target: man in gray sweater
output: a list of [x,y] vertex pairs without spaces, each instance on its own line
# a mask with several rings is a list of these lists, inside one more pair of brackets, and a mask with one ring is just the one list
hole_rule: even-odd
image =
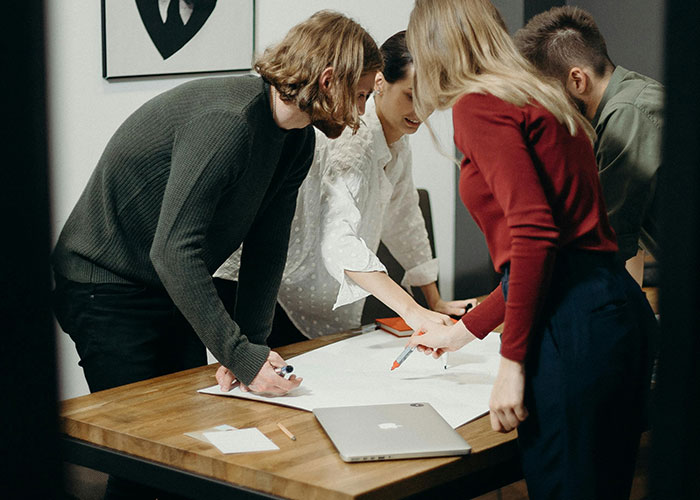
[[[110,140],[94,172],[61,233],[52,258],[56,278],[55,311],[62,328],[74,339],[91,392],[207,363],[205,345],[223,365],[216,377],[225,390],[236,380],[246,390],[283,394],[299,385],[301,379],[280,377],[275,370],[286,363],[266,346],[287,251],[289,232],[298,190],[310,166],[314,150],[313,124],[333,138],[346,126],[357,127],[365,95],[371,91],[375,72],[381,68],[381,58],[373,40],[357,23],[337,13],[322,11],[293,28],[279,45],[268,49],[255,65],[260,76],[209,78],[185,83],[148,101],[125,121]],[[229,316],[212,282],[212,272],[245,241],[235,316]]]

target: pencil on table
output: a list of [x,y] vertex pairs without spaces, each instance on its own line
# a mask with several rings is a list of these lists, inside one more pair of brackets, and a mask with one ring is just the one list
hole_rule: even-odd
[[294,441],[296,440],[296,436],[289,431],[283,424],[279,423],[277,423],[277,425],[290,439]]

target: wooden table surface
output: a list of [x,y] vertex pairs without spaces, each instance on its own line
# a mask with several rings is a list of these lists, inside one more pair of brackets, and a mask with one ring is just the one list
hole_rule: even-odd
[[[179,471],[216,480],[264,494],[295,499],[373,499],[402,498],[465,478],[469,481],[499,471],[498,467],[515,459],[517,451],[516,433],[500,434],[491,430],[488,415],[461,426],[457,431],[473,446],[472,454],[464,457],[416,459],[351,464],[343,462],[311,412],[281,406],[236,398],[198,394],[197,390],[214,384],[217,363],[64,401],[60,407],[63,436],[159,464],[165,464]],[[222,425],[228,424],[238,428],[257,427],[279,447],[280,451],[225,455],[213,446],[183,434]],[[347,337],[350,334],[338,334],[280,348],[278,352],[287,358]],[[293,442],[276,426],[280,421],[298,438]],[[656,311],[656,290],[647,290],[647,294]]]
[[[64,401],[61,407],[61,426],[65,436],[192,473],[284,498],[309,499],[402,498],[460,478],[481,472],[513,459],[516,453],[515,433],[502,434],[491,431],[487,415],[462,426],[457,430],[472,445],[473,453],[465,457],[415,459],[351,464],[343,462],[312,413],[292,408],[236,398],[199,394],[197,390],[214,384],[217,363]],[[183,434],[227,423],[238,428],[257,427],[279,447],[280,451],[225,455],[213,446]],[[286,358],[350,336],[338,334],[280,348],[279,352]],[[280,421],[298,438],[293,442],[276,426]]]

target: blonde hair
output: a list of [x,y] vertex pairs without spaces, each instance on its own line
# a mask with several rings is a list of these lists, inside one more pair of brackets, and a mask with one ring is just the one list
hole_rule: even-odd
[[522,106],[535,101],[545,108],[574,135],[581,128],[593,142],[595,133],[589,122],[578,112],[557,80],[540,74],[517,50],[496,8],[487,0],[416,0],[409,22],[407,33],[407,43],[415,62],[414,106],[419,117],[424,120],[434,109],[451,108],[462,95],[470,93],[490,94],[517,106]]
[[[357,130],[360,122],[357,107],[357,88],[359,80],[365,73],[382,70],[382,57],[373,39],[359,24],[337,12],[322,10],[293,27],[280,43],[267,49],[254,65],[256,71],[277,89],[282,99],[294,103],[303,111],[308,112],[313,117],[323,117],[333,122]],[[319,89],[319,77],[328,66],[333,68],[330,90],[326,92]]]

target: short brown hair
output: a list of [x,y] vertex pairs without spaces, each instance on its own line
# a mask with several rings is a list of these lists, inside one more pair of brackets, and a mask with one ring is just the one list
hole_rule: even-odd
[[[382,70],[382,57],[374,40],[358,23],[337,12],[322,10],[293,27],[281,42],[265,50],[264,54],[254,63],[255,70],[278,90],[282,99],[295,103],[301,110],[309,112],[313,116],[324,115],[337,123],[357,130],[360,122],[357,107],[357,85],[363,73]],[[318,81],[321,74],[328,66],[333,68],[332,84],[329,95],[319,89]]]
[[524,57],[546,75],[565,81],[571,67],[585,65],[593,70],[598,77],[604,76],[614,66],[608,54],[605,41],[592,16],[581,8],[570,6],[553,8],[535,16],[521,29],[517,31],[514,37],[515,44]]

